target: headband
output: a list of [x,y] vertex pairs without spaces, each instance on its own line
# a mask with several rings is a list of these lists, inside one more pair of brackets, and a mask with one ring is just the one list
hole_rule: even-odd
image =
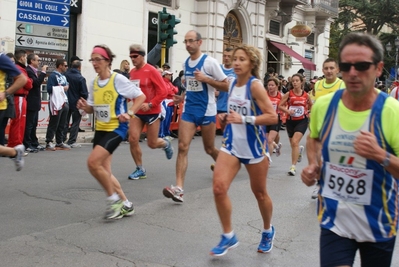
[[94,50],[93,48],[92,54],[96,53],[97,54],[101,55],[102,56],[108,60],[110,59],[105,49],[101,47],[94,47]]
[[131,49],[130,54],[138,54],[144,57],[145,56],[145,52],[141,51],[138,51],[132,50]]

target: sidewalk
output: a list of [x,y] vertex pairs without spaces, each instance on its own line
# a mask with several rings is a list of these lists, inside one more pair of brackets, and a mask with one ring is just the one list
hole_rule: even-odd
[[[91,143],[94,136],[94,130],[93,132],[91,128],[80,128],[86,131],[84,132],[79,132],[78,134],[77,143]],[[45,144],[46,129],[37,129],[37,136],[41,144]],[[68,135],[69,137],[69,134]]]

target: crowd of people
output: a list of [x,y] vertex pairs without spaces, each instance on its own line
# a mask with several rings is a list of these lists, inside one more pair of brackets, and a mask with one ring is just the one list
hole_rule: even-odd
[[[129,140],[131,154],[136,167],[127,177],[132,180],[148,178],[143,163],[139,137],[146,126],[146,143],[151,149],[161,148],[169,161],[173,156],[170,127],[175,104],[183,108],[179,119],[178,146],[176,160],[175,183],[163,189],[163,195],[175,202],[183,203],[184,188],[188,164],[188,152],[195,133],[200,129],[205,152],[212,158],[214,200],[222,231],[220,242],[209,253],[214,256],[222,256],[239,244],[231,216],[233,207],[228,194],[229,187],[243,164],[248,172],[251,189],[257,201],[262,221],[262,230],[257,252],[266,253],[272,251],[276,230],[272,223],[273,203],[267,189],[267,176],[272,154],[280,155],[283,145],[280,141],[281,129],[286,129],[291,149],[291,165],[287,174],[294,177],[297,172],[297,163],[302,161],[305,150],[309,164],[300,173],[304,184],[315,187],[311,197],[317,200],[320,228],[320,266],[352,266],[356,252],[360,251],[362,266],[390,266],[398,225],[398,185],[395,177],[399,177],[399,137],[389,123],[399,118],[398,88],[394,88],[389,96],[376,88],[375,79],[381,75],[383,68],[383,46],[374,36],[358,33],[347,34],[340,45],[338,59],[327,58],[322,65],[323,77],[314,77],[307,83],[303,68],[287,79],[269,67],[263,81],[260,77],[261,53],[256,47],[245,45],[223,49],[223,64],[201,52],[202,37],[199,32],[192,30],[185,33],[184,42],[188,55],[177,78],[173,80],[173,74],[167,62],[160,69],[145,61],[146,51],[140,44],[133,44],[128,48],[133,68],[127,60],[122,61],[119,68],[112,71],[113,53],[106,45],[97,45],[93,48],[90,59],[97,76],[88,86],[80,72],[81,58],[71,57],[71,69],[67,71],[68,65],[65,59],[57,59],[56,70],[48,77],[47,90],[50,95],[50,118],[45,147],[39,144],[36,135],[38,104],[40,100],[40,87],[46,74],[47,66],[40,66],[40,57],[21,50],[14,53],[15,64],[3,53],[0,57],[0,79],[0,123],[12,116],[8,147],[0,146],[0,154],[12,158],[18,171],[22,169],[24,162],[23,155],[25,151],[33,152],[44,149],[53,150],[77,147],[76,138],[82,113],[93,113],[96,119],[93,149],[87,161],[89,171],[103,188],[107,196],[106,219],[117,219],[134,214],[133,202],[129,201],[111,170],[112,154],[123,140]],[[219,149],[214,145],[217,119],[223,131],[222,143]],[[5,113],[12,101],[16,107],[14,116]],[[66,138],[70,117],[72,121],[69,139]],[[301,140],[306,133],[306,150]]]

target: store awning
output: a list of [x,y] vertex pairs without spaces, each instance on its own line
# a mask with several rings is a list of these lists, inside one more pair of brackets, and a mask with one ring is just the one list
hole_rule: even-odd
[[300,61],[305,69],[312,70],[316,71],[316,66],[314,63],[309,60],[305,58],[300,55],[284,44],[271,41],[270,42],[271,44],[280,50],[295,58]]

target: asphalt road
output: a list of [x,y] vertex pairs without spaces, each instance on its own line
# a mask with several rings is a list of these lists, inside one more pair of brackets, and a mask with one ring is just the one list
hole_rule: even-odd
[[[0,187],[1,210],[0,215],[0,266],[38,266],[42,267],[65,266],[105,267],[110,266],[275,266],[318,266],[318,240],[319,230],[316,214],[316,202],[310,198],[312,189],[303,185],[298,175],[294,177],[286,175],[290,165],[290,153],[286,133],[282,131],[283,153],[279,158],[274,157],[268,176],[268,188],[274,203],[272,223],[277,231],[273,250],[268,254],[260,254],[256,252],[262,226],[261,218],[244,168],[240,171],[229,190],[233,205],[233,223],[240,245],[222,258],[209,257],[209,250],[219,242],[221,229],[213,201],[212,186],[212,173],[209,168],[212,160],[203,150],[201,137],[197,137],[192,141],[185,187],[184,204],[176,204],[162,195],[162,188],[174,183],[175,157],[168,162],[162,150],[151,150],[142,142],[144,166],[147,170],[147,179],[134,181],[128,180],[127,176],[135,167],[130,155],[128,144],[121,144],[113,156],[113,173],[119,179],[126,194],[135,206],[136,213],[131,217],[112,221],[104,221],[102,217],[105,210],[105,193],[88,171],[86,165],[86,159],[91,150],[90,142],[69,151],[41,152],[27,156],[25,168],[20,172],[15,172],[13,163],[7,158],[1,158]],[[399,266],[399,250],[397,246],[392,266]],[[305,159],[298,167],[298,174],[305,164]],[[215,144],[219,146],[221,139],[219,135]],[[173,146],[177,149],[177,140],[173,140]],[[358,258],[353,266],[360,266]]]

